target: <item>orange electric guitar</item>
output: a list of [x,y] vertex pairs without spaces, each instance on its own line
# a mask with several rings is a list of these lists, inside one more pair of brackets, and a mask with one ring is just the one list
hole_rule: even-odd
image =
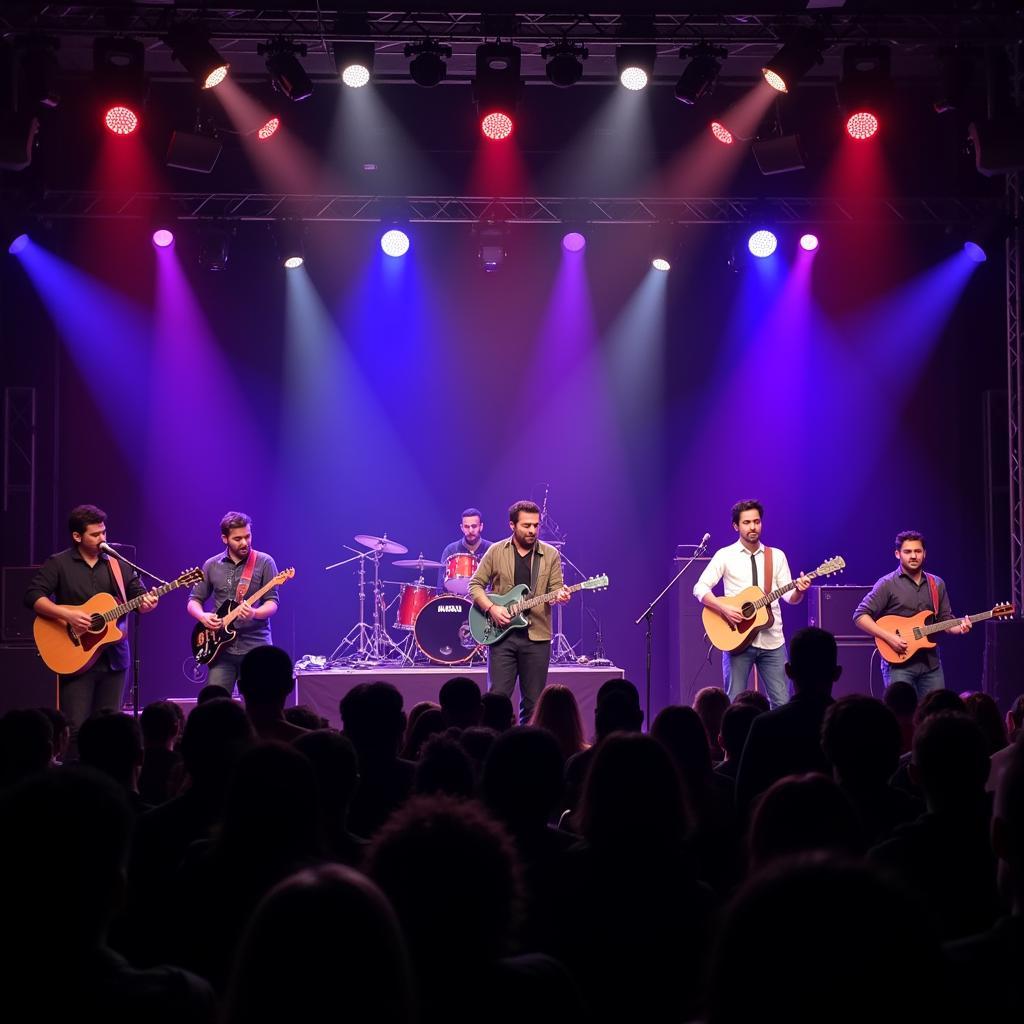
[[[104,647],[120,640],[124,634],[117,624],[123,616],[139,607],[145,594],[119,604],[114,596],[108,593],[99,593],[75,609],[92,617],[90,629],[80,633],[63,621],[40,616],[36,617],[33,628],[36,645],[42,660],[54,672],[64,675],[74,675],[87,669],[98,657]],[[153,596],[158,597],[180,587],[191,587],[203,579],[202,571],[197,567],[193,567],[171,582],[148,591]]]
[[[758,587],[752,586],[731,597],[718,598],[725,604],[740,611],[744,621],[735,625],[709,607],[704,608],[702,614],[703,625],[708,639],[717,649],[731,653],[743,651],[750,644],[757,633],[771,625],[775,620],[770,606],[786,593],[795,588],[796,580],[767,594]],[[805,574],[810,578],[831,575],[845,569],[845,561],[840,555],[824,562],[812,572]]]
[[[962,621],[962,617],[954,618],[939,622],[927,622],[935,614],[926,609],[911,616],[887,615],[875,620],[876,625],[890,633],[894,633],[907,642],[907,651],[900,654],[885,640],[875,636],[875,643],[882,657],[891,664],[899,664],[906,661],[920,650],[935,647],[936,643],[928,639],[928,635],[951,628]],[[996,605],[991,610],[967,617],[972,624],[992,618],[1005,618],[1013,615],[1014,605],[1007,603]]]

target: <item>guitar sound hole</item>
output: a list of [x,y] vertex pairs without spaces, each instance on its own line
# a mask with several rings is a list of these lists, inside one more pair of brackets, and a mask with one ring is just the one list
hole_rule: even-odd
[[102,632],[105,627],[105,622],[101,614],[96,613],[91,616],[90,632]]
[[747,602],[740,609],[744,619],[751,619],[755,617],[756,610],[751,602]]

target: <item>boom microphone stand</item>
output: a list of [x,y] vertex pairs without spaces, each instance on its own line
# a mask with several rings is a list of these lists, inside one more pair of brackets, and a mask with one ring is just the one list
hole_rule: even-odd
[[[130,688],[133,718],[138,720],[140,712],[140,679],[141,665],[139,635],[140,613],[136,612],[132,620],[132,680]],[[100,546],[105,553],[116,558],[132,569],[141,576],[147,576],[154,580],[161,585],[166,585],[167,581],[135,564],[118,551],[117,548],[131,548],[134,554],[137,546],[128,544],[105,543]]]
[[658,595],[653,600],[642,614],[635,622],[636,626],[646,619],[647,625],[645,639],[645,713],[648,731],[651,727],[651,681],[652,659],[652,624],[654,609],[689,567],[695,559],[703,555],[706,551],[706,546],[710,538],[710,533],[706,533],[692,555]]

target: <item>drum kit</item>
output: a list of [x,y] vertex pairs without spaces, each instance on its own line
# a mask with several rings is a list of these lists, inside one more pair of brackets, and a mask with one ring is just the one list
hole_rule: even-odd
[[[472,603],[468,597],[469,582],[479,564],[475,556],[464,552],[453,555],[444,563],[419,556],[413,559],[396,559],[390,563],[394,568],[418,570],[419,576],[413,583],[381,580],[381,563],[385,555],[403,555],[409,553],[406,546],[383,535],[358,534],[353,539],[363,550],[344,545],[353,556],[325,567],[329,570],[358,561],[359,620],[339,643],[328,659],[331,664],[355,667],[408,666],[421,662],[447,666],[466,664],[483,658],[482,650],[472,638],[469,627],[469,614]],[[423,570],[445,569],[442,590],[426,584]],[[372,622],[366,622],[367,563],[372,564]],[[404,632],[406,636],[400,641],[392,640],[384,621],[392,606],[397,606],[391,629]],[[389,601],[385,587],[398,587],[396,595]]]

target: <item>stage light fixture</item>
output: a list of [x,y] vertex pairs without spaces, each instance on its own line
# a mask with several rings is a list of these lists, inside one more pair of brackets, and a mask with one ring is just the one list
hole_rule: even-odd
[[276,115],[270,117],[257,131],[257,138],[261,141],[265,141],[273,137],[281,126],[281,119]]
[[375,46],[373,42],[339,41],[334,43],[335,63],[343,83],[350,88],[360,88],[368,84],[372,76],[375,54]]
[[284,220],[275,224],[273,232],[281,265],[285,268],[291,270],[302,267],[304,263],[305,251],[304,227],[302,222],[297,220]]
[[675,98],[684,104],[692,106],[705,96],[712,92],[721,68],[721,63],[728,55],[728,51],[721,47],[715,47],[705,43],[680,49],[680,59],[689,59],[689,63],[684,69],[675,86]]
[[804,233],[801,237],[799,241],[801,249],[808,252],[812,252],[817,250],[819,246],[819,239],[814,233]]
[[971,122],[968,127],[968,137],[973,147],[978,173],[989,177],[1024,168],[1024,117],[1012,114]]
[[514,129],[514,115],[521,96],[523,85],[521,77],[521,51],[517,46],[507,43],[496,42],[483,44],[476,49],[476,72],[472,85],[473,97],[476,104],[482,133],[491,140],[502,140],[509,137]]
[[749,237],[747,245],[750,253],[757,258],[765,258],[775,253],[778,243],[777,236],[769,229],[761,228],[753,232]]
[[404,56],[413,58],[409,65],[410,76],[417,85],[427,88],[435,87],[445,79],[447,72],[447,61],[452,55],[452,47],[437,43],[428,37],[419,43],[407,44],[404,48]]
[[937,114],[964,108],[974,77],[975,70],[973,56],[959,45],[940,51],[936,56],[936,83],[933,98],[933,108]]
[[866,110],[854,112],[846,121],[846,131],[850,138],[859,141],[870,139],[876,136],[879,129],[879,118],[871,112]]
[[545,71],[546,76],[553,85],[562,88],[570,87],[578,82],[583,75],[583,61],[589,57],[588,47],[563,38],[559,43],[543,47],[541,51],[542,58],[546,60]]
[[651,262],[652,268],[660,272],[667,272],[671,269],[671,265],[669,261],[663,257],[655,257]]
[[398,258],[404,256],[410,248],[410,238],[406,232],[398,228],[391,228],[382,234],[380,241],[380,247],[384,254],[393,258]]
[[307,46],[302,43],[296,43],[283,37],[279,37],[257,46],[257,54],[266,56],[266,67],[271,79],[272,87],[291,101],[296,102],[306,99],[313,93],[313,83],[298,58],[307,56]]
[[797,135],[784,135],[755,140],[750,147],[760,172],[766,176],[805,169],[806,164]]
[[167,166],[202,173],[211,173],[222,150],[222,144],[212,136],[198,133],[175,130],[172,134],[165,162]]
[[820,64],[823,60],[824,39],[820,31],[813,28],[801,27],[796,30],[793,35],[767,64],[762,67],[762,73],[766,82],[775,90],[784,93],[789,93],[815,64]]
[[477,236],[478,249],[477,254],[484,271],[488,273],[493,273],[500,269],[508,255],[507,240],[507,230],[503,224],[490,222],[478,229]]
[[586,246],[586,236],[580,231],[573,230],[565,233],[562,239],[562,246],[567,252],[576,253],[583,251]]
[[93,43],[93,58],[94,74],[101,103],[103,124],[113,136],[126,137],[134,134],[140,126],[146,88],[144,70],[145,51],[141,41],[122,37],[99,37]]
[[1004,213],[995,213],[975,220],[964,233],[963,250],[976,263],[986,262],[990,254],[994,255],[997,250],[1006,241],[1011,219]]
[[889,47],[881,45],[850,45],[845,48],[843,54],[843,75],[836,89],[839,106],[845,120],[846,132],[852,140],[863,141],[877,137],[881,123],[881,113],[887,109],[892,90],[891,71],[891,55]]
[[183,65],[196,82],[204,89],[214,88],[222,82],[227,75],[230,63],[223,58],[209,42],[209,33],[199,23],[186,23],[174,27],[163,40],[171,51],[173,58]]
[[721,143],[727,145],[732,145],[734,142],[734,137],[731,131],[719,121],[713,121],[710,125],[710,129],[713,136]]
[[202,269],[218,272],[226,269],[230,254],[230,248],[233,230],[214,225],[203,226],[200,232],[197,262]]
[[18,72],[19,107],[23,110],[36,105],[52,109],[58,108],[61,97],[60,69],[55,50],[60,46],[58,38],[42,35],[29,35],[16,38],[14,42]]
[[155,230],[152,234],[152,241],[153,245],[159,248],[168,248],[174,243],[174,236],[173,231],[164,227],[162,227]]
[[976,263],[981,263],[987,261],[987,254],[984,248],[977,243],[971,240],[966,240],[963,247],[969,258]]
[[616,47],[615,55],[618,74],[620,82],[624,87],[632,91],[639,91],[646,87],[653,74],[656,57],[656,46],[648,44],[624,44]]
[[29,244],[29,235],[26,233],[19,233],[10,242],[7,250],[10,255],[17,255],[23,251]]

